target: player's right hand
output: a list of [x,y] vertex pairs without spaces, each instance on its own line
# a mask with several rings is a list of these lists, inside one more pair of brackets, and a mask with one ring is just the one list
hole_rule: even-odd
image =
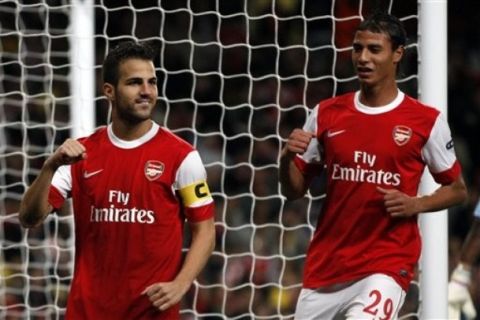
[[57,168],[63,165],[67,165],[75,163],[86,158],[86,148],[78,141],[74,139],[68,138],[50,157],[46,163],[56,168]]
[[292,131],[287,141],[284,149],[285,153],[295,154],[300,153],[298,154],[303,154],[307,149],[310,142],[313,137],[315,137],[315,133],[305,131],[297,128]]
[[160,311],[164,311],[176,304],[180,302],[181,298],[183,297],[190,287],[191,283],[186,283],[176,279],[174,281],[168,282],[161,282],[155,283],[147,287],[142,293],[143,294],[147,295],[153,306],[157,307]]
[[448,307],[449,319],[459,320],[462,312],[467,320],[475,319],[476,315],[476,311],[470,294],[469,287],[471,282],[471,278],[470,271],[466,269],[461,263],[456,268],[452,274],[451,279],[448,285]]

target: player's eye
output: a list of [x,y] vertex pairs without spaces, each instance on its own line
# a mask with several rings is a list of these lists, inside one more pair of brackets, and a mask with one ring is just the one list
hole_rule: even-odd
[[362,50],[362,46],[357,44],[354,44],[353,46],[353,50],[354,52],[358,52]]
[[369,47],[370,52],[374,53],[378,53],[382,51],[382,47],[378,46],[373,46]]

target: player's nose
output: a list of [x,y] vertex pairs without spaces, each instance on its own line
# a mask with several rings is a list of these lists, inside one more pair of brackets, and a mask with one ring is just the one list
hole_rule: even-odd
[[363,63],[367,62],[369,59],[369,54],[368,50],[364,49],[362,49],[358,54],[358,62]]
[[154,89],[152,86],[148,81],[144,81],[140,87],[140,93],[142,96],[146,96],[146,95],[150,96],[153,93]]

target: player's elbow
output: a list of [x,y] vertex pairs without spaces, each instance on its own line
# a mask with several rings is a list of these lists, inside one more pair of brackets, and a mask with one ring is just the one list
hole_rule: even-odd
[[291,187],[284,183],[281,183],[280,187],[280,191],[283,196],[288,200],[291,201],[296,200],[303,197],[306,191],[304,189],[296,188]]
[[216,235],[215,224],[213,223],[209,229],[208,236],[207,240],[210,245],[209,248],[209,254],[211,254],[214,250],[216,243]]
[[196,238],[200,241],[205,244],[206,252],[208,256],[212,253],[215,247],[216,241],[216,233],[214,220],[213,218],[199,224],[196,229],[193,230],[194,236]]
[[298,172],[292,174],[291,172],[287,174],[280,174],[279,177],[280,189],[280,193],[289,200],[296,200],[303,197],[307,190],[307,186],[303,175]]
[[302,198],[307,190],[306,186],[305,188],[305,183],[297,181],[295,181],[284,179],[280,176],[280,192],[287,200],[291,201],[296,200]]
[[36,227],[40,224],[38,220],[36,219],[32,219],[31,216],[21,212],[19,214],[19,219],[20,225],[24,228],[32,228]]
[[42,214],[40,209],[33,209],[27,208],[23,203],[20,205],[19,212],[19,222],[22,227],[27,228],[34,228],[40,225],[43,221],[43,219],[46,215],[47,214]]
[[464,186],[458,190],[457,191],[457,204],[461,204],[466,202],[468,198],[468,191],[464,184]]
[[211,239],[210,244],[209,250],[208,252],[208,256],[211,256],[213,254],[215,247],[216,244],[215,237],[214,235]]
[[468,191],[463,179],[460,178],[455,181],[451,186],[455,196],[455,204],[460,204],[466,202],[468,198]]

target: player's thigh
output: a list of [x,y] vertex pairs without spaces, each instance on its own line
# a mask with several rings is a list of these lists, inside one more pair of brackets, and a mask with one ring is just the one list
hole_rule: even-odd
[[345,319],[375,319],[390,320],[397,319],[399,311],[404,301],[406,293],[393,278],[382,274],[375,274],[360,281],[354,286],[358,293],[345,309]]
[[297,302],[295,314],[295,320],[315,320],[334,319],[336,314],[338,313],[341,307],[341,292],[327,293],[322,293],[314,290],[302,288]]

